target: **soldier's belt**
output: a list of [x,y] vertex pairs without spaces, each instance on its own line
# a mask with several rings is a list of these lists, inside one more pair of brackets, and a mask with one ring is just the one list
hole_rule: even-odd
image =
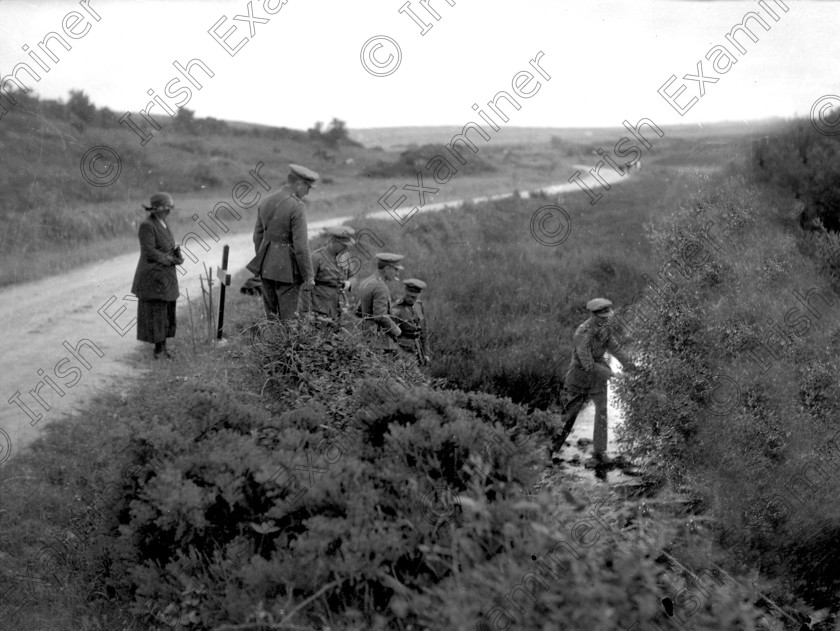
[[316,286],[324,286],[332,288],[340,288],[342,284],[332,282],[328,282],[320,281],[316,280],[315,283]]

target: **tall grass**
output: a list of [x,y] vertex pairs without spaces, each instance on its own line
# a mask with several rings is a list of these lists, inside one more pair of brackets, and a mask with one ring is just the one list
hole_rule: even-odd
[[[422,297],[430,320],[432,372],[455,387],[491,392],[540,409],[557,402],[561,395],[574,329],[589,316],[584,304],[598,295],[610,298],[618,306],[628,302],[644,283],[641,274],[653,271],[654,263],[646,248],[643,224],[669,209],[684,194],[696,187],[698,181],[687,176],[682,183],[667,180],[668,169],[653,167],[648,174],[613,187],[597,205],[590,206],[583,195],[572,194],[560,201],[570,215],[573,229],[567,241],[555,248],[539,244],[530,231],[531,216],[542,206],[557,203],[556,198],[510,199],[436,213],[416,214],[402,227],[394,220],[356,222],[353,227],[370,229],[384,245],[378,249],[405,254],[403,278],[418,277],[429,283]],[[370,239],[364,239],[362,246],[372,254],[377,249]],[[396,282],[391,293],[401,295],[403,286]],[[372,258],[362,274],[375,269]]]

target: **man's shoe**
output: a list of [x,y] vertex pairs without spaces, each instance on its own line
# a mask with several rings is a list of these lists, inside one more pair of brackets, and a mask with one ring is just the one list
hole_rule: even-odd
[[551,460],[554,465],[562,465],[565,461],[561,453],[561,449],[553,449],[551,452]]

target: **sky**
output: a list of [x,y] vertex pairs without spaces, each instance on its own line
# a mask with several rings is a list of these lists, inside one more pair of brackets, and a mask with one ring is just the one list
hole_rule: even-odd
[[[39,68],[21,47],[36,49],[47,34],[67,26],[78,38],[65,37],[71,51],[52,44],[58,63],[39,53],[49,69],[37,83],[22,76],[44,98],[66,98],[70,89],[83,89],[97,106],[107,106],[121,114],[145,109],[151,89],[174,111],[184,106],[203,116],[304,129],[337,116],[353,128],[404,126],[460,125],[477,118],[473,103],[488,111],[487,104],[501,89],[513,94],[512,82],[518,74],[522,92],[532,92],[517,99],[521,109],[504,108],[508,125],[550,127],[612,127],[646,117],[661,125],[807,116],[818,98],[840,92],[835,65],[840,53],[837,31],[840,3],[787,1],[767,0],[762,4],[777,13],[778,22],[757,2],[599,1],[573,2],[543,0],[434,0],[424,3],[439,19],[414,0],[400,13],[407,0],[327,0],[135,1],[87,0],[87,8],[77,1],[31,2],[0,0],[0,77],[22,61]],[[168,99],[163,88],[179,75],[172,62],[184,63],[199,58],[215,75],[211,78],[196,71],[201,87]],[[746,51],[740,54],[725,36],[751,10],[767,20],[769,31],[751,23],[759,41],[738,37]],[[727,45],[736,61],[725,73],[716,73],[706,55],[714,45]],[[658,92],[673,74],[678,78],[666,91],[686,90],[671,104]],[[684,79],[684,75],[697,75],[698,62],[707,81]],[[427,24],[425,36],[408,11]],[[541,75],[529,62],[540,54]],[[254,23],[233,16],[249,16],[249,4]]]

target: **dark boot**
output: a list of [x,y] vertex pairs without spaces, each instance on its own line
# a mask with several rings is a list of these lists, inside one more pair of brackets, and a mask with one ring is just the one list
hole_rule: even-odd
[[164,351],[165,345],[165,343],[157,342],[159,343],[155,343],[154,352],[154,359],[159,359],[161,355]]
[[617,462],[612,457],[600,452],[595,452],[592,457],[588,458],[585,462],[585,468],[604,468],[608,469],[615,468]]
[[565,422],[562,430],[557,434],[555,434],[552,440],[552,452],[561,452],[564,447],[565,443],[573,428],[577,415],[575,414],[568,417]]

